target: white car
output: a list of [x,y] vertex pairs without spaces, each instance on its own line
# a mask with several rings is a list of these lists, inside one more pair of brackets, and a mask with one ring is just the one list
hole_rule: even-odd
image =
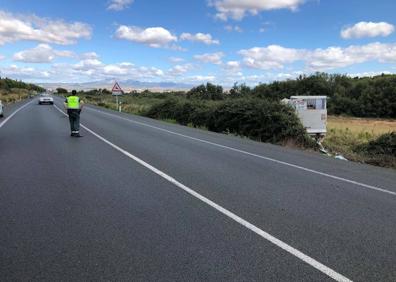
[[54,103],[54,99],[49,94],[43,93],[44,94],[40,94],[39,100],[38,104],[49,104],[53,105]]
[[3,117],[4,115],[4,107],[1,100],[0,101],[0,117]]

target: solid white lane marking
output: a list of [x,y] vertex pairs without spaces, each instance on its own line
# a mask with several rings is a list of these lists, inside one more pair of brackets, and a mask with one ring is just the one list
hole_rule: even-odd
[[392,191],[379,187],[371,185],[366,184],[356,181],[333,175],[312,169],[304,167],[290,163],[267,157],[242,150],[227,146],[205,140],[193,137],[165,129],[129,119],[112,114],[97,110],[92,108],[86,107],[87,109],[124,120],[133,123],[165,132],[178,136],[200,142],[208,144],[225,149],[262,159],[294,168],[315,174],[330,178],[372,190],[385,193],[396,196],[396,192]]
[[[328,276],[337,281],[353,281],[323,264],[311,257],[305,254],[254,225],[230,211],[226,209],[181,183],[169,175],[160,170],[116,145],[90,129],[82,124],[80,126],[99,139],[124,155],[133,160],[174,185],[196,198],[218,211],[229,218],[255,233],[261,237],[308,264]],[[62,113],[67,116],[62,110],[55,105],[55,108]]]
[[23,109],[33,102],[34,101],[31,101],[27,103],[20,107],[16,110],[3,121],[0,124],[0,128],[2,128],[6,123],[7,122],[16,114]]

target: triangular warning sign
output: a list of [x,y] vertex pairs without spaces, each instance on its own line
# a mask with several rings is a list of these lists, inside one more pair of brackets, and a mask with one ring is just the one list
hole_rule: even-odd
[[116,82],[113,87],[112,90],[112,92],[123,92],[121,88],[117,82]]

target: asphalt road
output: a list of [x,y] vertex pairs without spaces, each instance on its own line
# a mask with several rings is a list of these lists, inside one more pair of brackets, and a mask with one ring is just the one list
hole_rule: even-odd
[[[67,118],[53,106],[39,106],[35,100],[6,121],[0,121],[0,281],[257,281],[328,281],[349,279],[355,281],[396,281],[396,171],[331,159],[314,153],[299,151],[194,129],[92,107],[85,107],[81,121],[90,131],[82,129],[83,138],[71,138]],[[7,107],[6,118],[25,103]],[[57,98],[56,105],[61,109],[62,101]]]

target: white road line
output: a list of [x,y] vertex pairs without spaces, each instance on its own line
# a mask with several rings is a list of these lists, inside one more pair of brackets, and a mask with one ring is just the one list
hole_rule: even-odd
[[3,121],[0,124],[0,128],[2,128],[5,124],[7,122],[17,113],[26,107],[30,104],[34,102],[32,101],[28,102],[30,103],[24,104],[24,105],[20,107],[16,110]]
[[165,132],[178,136],[200,142],[208,144],[225,149],[231,150],[236,152],[255,157],[276,163],[291,167],[308,172],[330,178],[340,181],[359,186],[368,189],[396,196],[396,192],[392,191],[382,188],[366,184],[356,181],[333,175],[312,169],[304,167],[290,163],[267,157],[242,150],[227,146],[205,140],[193,137],[175,132],[158,127],[154,126],[144,123],[125,118],[112,114],[97,110],[92,108],[86,107],[87,109],[120,119],[133,123]]
[[[219,205],[188,187],[178,181],[172,177],[132,154],[116,145],[111,142],[82,124],[80,126],[96,137],[116,150],[163,178],[169,182],[218,211],[248,229],[275,245],[296,257],[335,280],[338,281],[353,281],[323,264],[273,236],[228,210]],[[62,113],[67,116],[62,110],[55,105],[55,108]]]

